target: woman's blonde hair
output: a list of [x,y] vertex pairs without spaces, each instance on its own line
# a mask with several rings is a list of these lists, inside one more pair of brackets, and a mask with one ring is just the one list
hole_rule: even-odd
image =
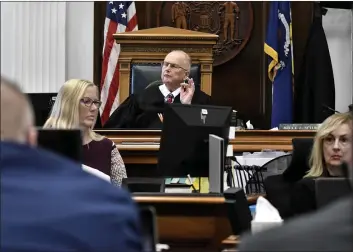
[[338,127],[344,124],[349,124],[351,128],[351,124],[353,120],[352,112],[342,113],[335,114],[327,118],[320,126],[315,136],[312,150],[311,155],[309,161],[309,165],[311,168],[305,177],[320,177],[323,173],[326,168],[323,153],[323,147],[324,139],[330,134]]
[[[76,79],[71,79],[66,82],[60,89],[57,96],[49,117],[45,123],[43,127],[46,128],[69,129],[80,129],[79,120],[79,110],[80,100],[83,96],[85,92],[88,87],[93,87],[97,88],[95,84],[91,82],[86,80]],[[96,141],[101,141],[104,137],[95,133],[92,129],[89,129],[89,134],[92,139]],[[96,123],[94,121],[93,125]]]

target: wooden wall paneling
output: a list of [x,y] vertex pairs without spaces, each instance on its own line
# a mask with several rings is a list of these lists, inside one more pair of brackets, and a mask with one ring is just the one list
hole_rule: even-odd
[[262,10],[265,2],[252,2],[254,20],[253,21],[253,27],[250,39],[244,48],[236,57],[224,64],[214,68],[212,98],[216,105],[224,105],[231,106],[238,111],[240,117],[242,117],[247,120],[250,119],[253,125],[258,128],[262,128],[266,127],[265,123],[265,114],[263,114],[266,96],[262,91],[263,81],[263,50],[263,29],[262,20],[263,12]]
[[311,23],[312,23],[314,6],[314,2],[302,2],[292,1],[292,26],[294,61],[294,73],[296,76],[299,72],[302,61],[304,54],[307,41],[309,34]]

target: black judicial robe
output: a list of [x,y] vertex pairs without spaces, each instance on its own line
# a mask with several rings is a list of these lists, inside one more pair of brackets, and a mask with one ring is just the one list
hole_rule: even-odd
[[[158,86],[154,86],[144,90],[141,94],[133,94],[128,97],[112,114],[109,119],[103,127],[104,128],[137,128],[162,129],[162,124],[158,116],[158,113],[163,113],[165,106],[165,99]],[[206,105],[210,104],[211,98],[210,96],[200,90],[196,89],[195,90],[191,103],[194,104]],[[180,94],[174,98],[173,103],[181,103],[180,98]]]
[[295,80],[293,108],[294,110],[294,123],[321,123],[328,117],[335,113],[334,112],[324,108],[325,105],[335,110],[335,85],[333,72],[329,49],[322,23],[322,18],[321,15],[318,17],[314,17],[305,51],[303,61]]

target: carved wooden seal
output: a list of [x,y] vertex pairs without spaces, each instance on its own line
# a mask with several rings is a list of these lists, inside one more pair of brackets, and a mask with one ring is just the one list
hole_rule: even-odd
[[230,2],[206,1],[204,2],[163,2],[160,6],[157,16],[157,26],[169,26],[178,28],[210,33],[219,35],[220,38],[213,49],[214,61],[214,66],[220,65],[234,58],[246,45],[250,37],[253,26],[253,10],[250,2]]

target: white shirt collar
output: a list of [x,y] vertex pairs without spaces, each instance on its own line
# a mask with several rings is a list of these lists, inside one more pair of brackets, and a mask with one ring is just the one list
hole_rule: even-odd
[[[163,84],[159,86],[159,88],[164,97],[168,97],[166,96],[168,95],[171,93],[168,89],[165,84]],[[174,98],[180,94],[180,86],[179,88],[172,92]]]

